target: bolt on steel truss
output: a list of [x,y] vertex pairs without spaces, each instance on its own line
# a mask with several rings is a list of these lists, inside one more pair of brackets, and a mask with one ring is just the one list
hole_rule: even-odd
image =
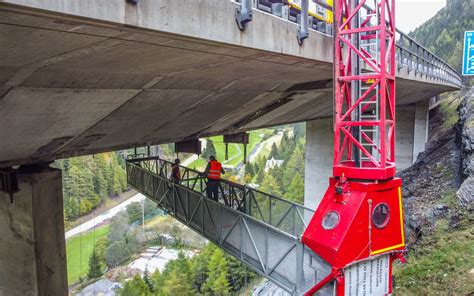
[[335,122],[335,132],[334,176],[360,179],[381,180],[392,178],[395,173],[395,83],[396,65],[394,8],[394,0],[337,0],[335,4],[335,40],[334,44]]
[[[181,166],[182,181],[178,184],[170,181],[171,163],[158,158],[142,158],[127,161],[127,179],[130,186],[147,196],[170,215],[217,245],[259,273],[290,293],[299,296],[331,273],[329,264],[304,245],[299,238],[306,227],[306,221],[312,217],[314,212],[302,206],[252,189],[232,182],[222,180],[218,202],[204,196],[206,182],[200,172]],[[334,284],[329,284],[324,289],[319,291],[319,295],[332,295]]]

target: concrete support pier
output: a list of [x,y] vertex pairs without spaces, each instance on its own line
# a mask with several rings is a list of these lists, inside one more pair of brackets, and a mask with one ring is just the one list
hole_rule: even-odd
[[19,296],[32,296],[67,295],[68,291],[63,209],[62,182],[61,170],[51,168],[45,165],[33,165],[35,166],[22,167],[17,174],[18,186],[20,191],[14,194],[12,204],[8,194],[0,191],[0,295]]
[[[315,210],[324,195],[328,185],[328,179],[332,176],[333,156],[334,149],[333,119],[332,117],[307,122],[306,127],[305,176],[305,206]],[[425,150],[425,145],[427,141],[428,123],[428,114],[429,108],[428,101],[423,101],[415,104],[397,106],[396,146],[396,154],[397,170],[402,170],[411,166],[416,160],[419,154]]]
[[304,205],[311,209],[316,209],[324,195],[329,184],[329,179],[332,175],[334,144],[333,117],[306,122],[306,139],[305,162],[305,198]]
[[427,141],[429,116],[429,106],[428,101],[422,101],[415,104],[406,105],[397,107],[396,145],[396,152],[397,170],[403,170],[411,166],[416,160],[419,154],[425,150],[425,145]]
[[425,146],[428,140],[429,113],[429,101],[428,100],[424,101],[416,102],[415,107],[414,132],[413,143],[413,163],[415,163],[417,159],[419,154],[425,150]]

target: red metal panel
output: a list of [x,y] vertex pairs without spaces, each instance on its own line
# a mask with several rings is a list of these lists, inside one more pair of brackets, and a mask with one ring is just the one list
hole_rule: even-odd
[[[336,296],[344,295],[344,269],[358,262],[365,260],[371,260],[380,255],[404,250],[404,237],[401,195],[401,179],[397,178],[386,181],[377,182],[359,182],[347,181],[342,185],[339,178],[331,178],[329,187],[326,193],[302,237],[302,242],[333,266],[332,279],[336,279]],[[378,211],[376,207],[382,203],[390,213],[384,223],[377,223],[374,213]],[[325,228],[325,219],[331,211],[337,213],[340,218],[333,228]],[[305,295],[312,295],[319,289],[324,286],[323,282],[316,284],[314,288],[309,290]],[[339,194],[336,188],[341,187]],[[324,279],[326,284],[329,279]]]

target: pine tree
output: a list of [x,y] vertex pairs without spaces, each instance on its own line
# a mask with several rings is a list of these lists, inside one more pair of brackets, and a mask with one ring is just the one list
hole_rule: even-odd
[[292,201],[302,204],[304,201],[304,184],[303,179],[299,173],[295,174],[286,194],[285,193],[285,198],[286,198]]
[[233,257],[226,255],[227,260],[229,268],[228,267],[229,273],[229,279],[233,292],[237,292],[250,282],[256,277],[256,274],[239,261]]
[[282,193],[279,186],[274,178],[271,174],[266,174],[264,177],[264,178],[259,189],[260,190],[267,193],[278,196],[282,196]]
[[151,280],[149,273],[147,268],[145,268],[144,277],[143,275],[143,280],[148,287],[151,292],[153,293],[154,291],[154,287]]
[[287,188],[289,187],[294,176],[297,173],[304,175],[304,144],[301,140],[296,146],[292,154],[285,167],[283,176],[282,183],[283,188]]
[[252,163],[247,163],[245,166],[245,174],[248,174],[253,177],[255,174],[254,167]]
[[191,272],[194,283],[196,290],[202,294],[204,294],[204,286],[207,280],[208,276],[208,265],[211,257],[216,248],[212,243],[208,243],[202,250],[198,255],[193,257],[191,261]]
[[228,273],[228,264],[225,258],[222,250],[216,249],[210,259],[208,269],[209,269],[208,278],[205,285],[205,291],[210,291],[214,295],[225,295],[229,294],[230,290],[230,285],[227,279]]
[[265,175],[265,171],[262,167],[262,169],[260,169],[257,175],[256,179],[256,183],[261,184],[263,182]]
[[130,280],[125,283],[122,289],[120,289],[119,294],[121,296],[151,296],[152,294],[145,282],[143,281],[139,275],[136,275]]
[[270,159],[272,158],[279,159],[279,153],[278,148],[275,143],[275,142],[272,144],[271,151],[268,158]]
[[210,156],[214,156],[217,157],[216,154],[216,150],[213,141],[209,139],[207,139],[206,147],[203,152],[202,155],[203,158],[207,160]]
[[190,282],[184,277],[182,275],[179,270],[175,269],[170,273],[168,277],[164,282],[163,291],[165,295],[179,295],[186,296],[195,294]]
[[100,260],[95,249],[94,249],[92,253],[89,258],[89,263],[88,278],[90,279],[99,278],[103,273],[101,267]]

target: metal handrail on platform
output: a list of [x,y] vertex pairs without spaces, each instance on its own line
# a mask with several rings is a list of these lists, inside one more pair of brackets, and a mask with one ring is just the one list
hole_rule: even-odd
[[[226,206],[242,212],[256,219],[271,225],[293,236],[298,237],[304,232],[314,211],[299,204],[255,189],[250,187],[227,180],[221,179],[219,186],[219,202]],[[179,165],[181,177],[180,185],[190,189],[204,194],[206,191],[206,177],[200,171]],[[173,163],[158,157],[150,157],[127,160],[146,169],[150,172],[169,179],[171,175],[171,167]]]
[[[298,211],[306,210],[303,206],[272,196],[265,194],[261,197],[254,195],[262,193],[253,189],[222,179],[218,202],[205,196],[205,179],[201,172],[180,166],[182,178],[180,183],[170,181],[171,163],[155,157],[127,160],[127,178],[129,185],[149,198],[173,217],[214,243],[259,273],[290,293],[300,295],[309,289],[329,274],[331,270],[330,265],[299,241],[299,236],[304,229],[304,213],[297,215]],[[331,283],[316,295],[332,295],[333,283]],[[269,208],[262,208],[263,203],[267,203]],[[251,215],[252,211],[256,211],[255,216]],[[273,211],[271,218],[269,211]]]

